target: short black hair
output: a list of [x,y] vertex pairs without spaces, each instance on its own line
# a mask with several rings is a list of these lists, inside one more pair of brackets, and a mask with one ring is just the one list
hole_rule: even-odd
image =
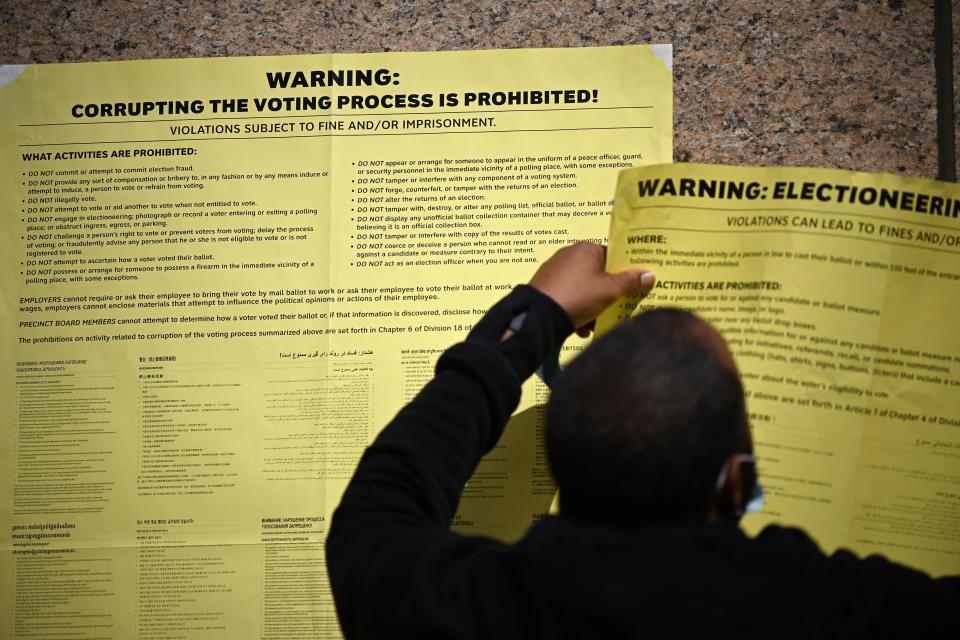
[[751,451],[743,390],[738,373],[713,328],[691,313],[676,309],[659,309],[636,316],[595,341],[557,377],[547,406],[545,432],[547,455],[560,492],[560,514],[591,522],[628,527],[650,524],[704,521],[709,512],[721,467],[731,454]]

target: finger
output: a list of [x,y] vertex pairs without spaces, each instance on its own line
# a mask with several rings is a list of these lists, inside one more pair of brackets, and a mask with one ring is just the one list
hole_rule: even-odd
[[611,284],[612,294],[615,299],[631,293],[640,293],[653,286],[655,279],[654,274],[649,271],[637,269],[632,269],[613,274],[611,274],[608,280]]
[[640,288],[641,292],[647,292],[651,290],[654,286],[656,282],[656,277],[655,273],[648,271],[644,271],[640,277]]
[[599,267],[602,270],[605,263],[605,251],[603,246],[586,240],[580,240],[575,244],[570,246],[571,252],[575,252],[582,256],[585,265],[592,269]]

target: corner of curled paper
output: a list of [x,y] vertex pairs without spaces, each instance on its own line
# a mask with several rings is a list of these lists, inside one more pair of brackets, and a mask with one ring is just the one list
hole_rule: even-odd
[[11,83],[20,76],[27,65],[20,64],[18,65],[0,65],[0,89]]
[[651,46],[651,50],[654,56],[660,60],[664,64],[666,68],[672,72],[672,44],[655,44]]

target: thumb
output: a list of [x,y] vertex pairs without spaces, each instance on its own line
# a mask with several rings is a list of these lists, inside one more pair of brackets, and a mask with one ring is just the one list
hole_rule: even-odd
[[654,285],[656,278],[653,272],[643,269],[629,269],[627,270],[610,275],[609,281],[612,286],[612,293],[618,298],[632,293],[638,294],[648,290]]

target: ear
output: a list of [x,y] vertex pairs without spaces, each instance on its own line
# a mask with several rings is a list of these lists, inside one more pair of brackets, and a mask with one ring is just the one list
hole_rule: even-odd
[[742,459],[739,455],[733,454],[725,462],[726,471],[721,477],[711,505],[707,520],[709,522],[732,521],[737,522],[743,514],[743,507],[747,498],[743,492],[743,470],[741,466]]

